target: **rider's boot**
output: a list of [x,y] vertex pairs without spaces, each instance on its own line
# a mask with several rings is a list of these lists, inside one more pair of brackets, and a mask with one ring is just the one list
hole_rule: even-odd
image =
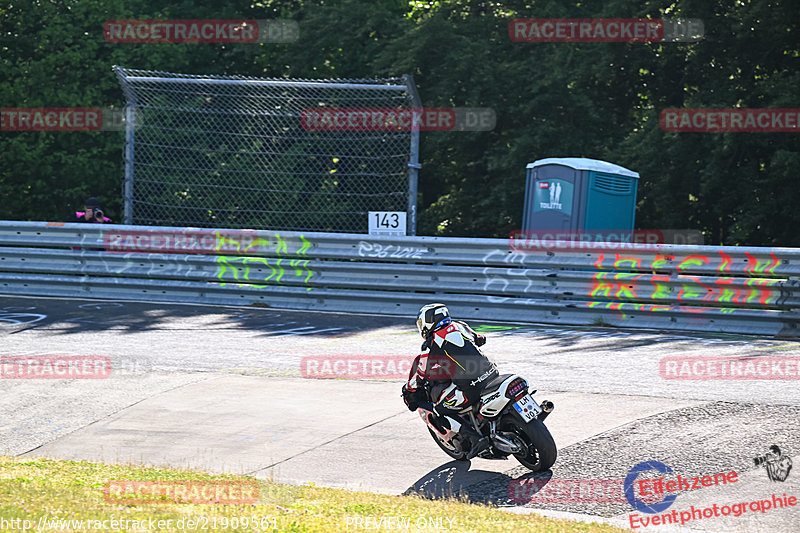
[[466,457],[469,461],[490,447],[490,440],[488,436],[482,436],[468,424],[462,424],[462,431],[468,429],[472,443],[472,446]]

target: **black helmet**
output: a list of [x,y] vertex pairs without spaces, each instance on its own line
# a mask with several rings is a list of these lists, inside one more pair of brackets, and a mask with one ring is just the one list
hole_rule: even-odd
[[429,334],[443,326],[449,324],[451,320],[449,311],[445,305],[440,303],[432,303],[424,306],[420,309],[416,323],[418,330],[423,338],[427,338]]

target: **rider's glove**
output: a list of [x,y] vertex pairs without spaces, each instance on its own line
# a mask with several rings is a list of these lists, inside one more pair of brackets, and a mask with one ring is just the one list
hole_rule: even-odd
[[404,401],[406,405],[411,412],[416,411],[419,406],[420,401],[424,401],[424,391],[417,389],[409,389],[408,384],[404,384],[402,388],[402,396]]
[[476,333],[475,336],[475,343],[477,347],[483,346],[486,342],[486,337],[483,335]]

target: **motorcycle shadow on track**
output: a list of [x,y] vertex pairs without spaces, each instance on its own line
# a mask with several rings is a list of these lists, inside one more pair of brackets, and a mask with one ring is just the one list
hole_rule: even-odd
[[502,473],[478,469],[470,469],[471,461],[450,461],[424,475],[403,493],[403,495],[416,495],[428,499],[464,499],[470,502],[507,506],[522,506],[530,502],[530,497],[520,494],[516,488],[521,483],[535,485],[541,490],[552,478],[552,471],[536,472],[529,472],[517,478]]

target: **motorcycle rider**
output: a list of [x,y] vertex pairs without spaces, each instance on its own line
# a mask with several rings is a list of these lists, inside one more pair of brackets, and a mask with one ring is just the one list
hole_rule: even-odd
[[[421,308],[416,322],[418,330],[424,340],[421,351],[412,364],[408,382],[403,385],[402,396],[409,410],[414,411],[421,405],[436,415],[431,421],[435,426],[449,428],[458,433],[463,443],[468,437],[472,444],[466,459],[472,459],[490,446],[489,438],[481,436],[471,424],[459,415],[460,411],[474,404],[480,397],[481,386],[499,375],[496,366],[477,348],[486,343],[486,338],[475,331],[463,321],[453,321],[446,306],[440,303],[430,303]],[[430,384],[430,398],[436,404],[432,406],[426,395],[426,383]]]

